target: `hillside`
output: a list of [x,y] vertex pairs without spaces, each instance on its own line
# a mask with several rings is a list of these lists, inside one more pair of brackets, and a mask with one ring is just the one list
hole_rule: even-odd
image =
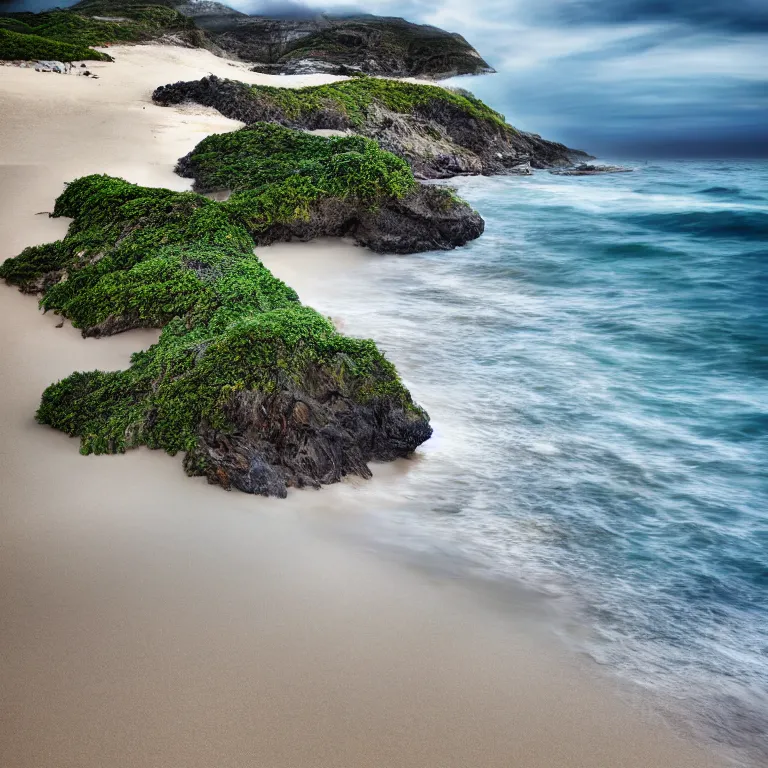
[[[146,42],[156,40],[197,47],[207,47],[218,54],[254,64],[257,70],[276,74],[322,72],[345,74],[359,72],[396,77],[414,76],[436,78],[460,74],[478,74],[493,71],[463,37],[430,26],[413,24],[402,19],[371,16],[339,17],[320,15],[300,19],[252,17],[219,3],[202,0],[179,2],[172,0],[83,0],[70,8],[38,13],[0,14],[0,30],[22,35],[34,35],[47,41],[4,39],[0,52],[2,58],[49,58],[56,44],[74,45],[81,48],[116,43]],[[61,57],[74,55],[70,49],[62,49]],[[99,58],[92,52],[86,57]]]
[[65,62],[88,60],[97,60],[108,61],[112,58],[85,45],[72,44],[37,35],[30,31],[19,31],[19,25],[12,26],[3,24],[4,19],[0,19],[0,61],[35,60],[53,60]]
[[414,76],[438,79],[455,75],[488,73],[494,71],[461,35],[450,33],[436,27],[411,23],[401,18],[378,17],[373,15],[335,16],[324,14],[300,18],[251,17],[217,3],[204,0],[194,0],[176,6],[178,10],[194,19],[197,25],[223,50],[243,60],[256,63],[258,71],[279,74],[326,72],[334,74],[348,74],[355,72],[399,77]]
[[72,9],[57,9],[40,13],[24,12],[0,15],[0,58],[7,60],[18,59],[52,59],[66,60],[89,59],[110,59],[105,55],[92,50],[91,46],[101,46],[113,43],[138,43],[161,39],[180,44],[202,47],[207,42],[205,36],[197,28],[193,20],[175,10],[170,3],[127,0],[112,2],[105,0],[84,0]]

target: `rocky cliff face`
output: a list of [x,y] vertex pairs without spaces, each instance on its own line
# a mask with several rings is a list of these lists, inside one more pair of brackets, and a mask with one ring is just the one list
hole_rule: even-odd
[[291,89],[255,86],[211,76],[197,81],[181,82],[157,88],[152,97],[158,104],[169,105],[191,101],[218,109],[223,115],[249,123],[264,121],[306,130],[329,129],[349,131],[375,139],[381,146],[407,160],[417,178],[436,179],[471,174],[529,173],[531,168],[565,167],[590,157],[586,153],[518,131],[505,122],[504,118],[467,92],[451,91],[440,87],[363,77],[359,77],[325,86]]
[[211,0],[82,0],[70,8],[54,12],[59,23],[52,25],[47,21],[51,14],[12,14],[8,16],[15,25],[45,26],[46,35],[60,42],[96,45],[113,42],[135,42],[167,39],[182,44],[208,48],[221,55],[252,63],[260,70],[274,74],[322,72],[348,74],[359,72],[396,77],[414,76],[437,79],[462,74],[480,74],[494,71],[462,36],[427,25],[413,24],[402,19],[362,15],[341,17],[309,12],[301,17],[276,17],[250,16]]
[[[249,16],[219,3],[206,0],[81,0],[70,8],[41,13],[0,14],[0,31],[6,39],[10,35],[38,35],[47,39],[49,44],[88,46],[119,42],[145,42],[157,40],[210,49],[215,53],[255,64],[255,69],[273,74],[318,72],[348,74],[357,72],[394,77],[414,76],[437,79],[464,74],[480,74],[494,71],[462,36],[427,25],[417,25],[401,19],[371,16],[337,17],[322,15],[298,18],[280,18]],[[23,51],[19,43],[14,43],[15,55]],[[8,40],[0,48],[11,50]],[[25,40],[27,49],[36,41]]]
[[339,17],[326,14],[306,15],[299,17],[281,18],[245,15],[218,3],[205,0],[192,0],[175,6],[179,11],[193,19],[220,48],[242,60],[255,63],[260,71],[278,74],[321,72],[348,74],[356,71],[395,77],[415,76],[436,79],[465,74],[482,74],[494,71],[462,36],[432,26],[413,24],[402,19],[364,15]]

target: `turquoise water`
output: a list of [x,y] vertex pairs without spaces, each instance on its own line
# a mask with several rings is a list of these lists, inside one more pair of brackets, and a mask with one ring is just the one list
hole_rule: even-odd
[[486,235],[456,252],[370,259],[366,281],[357,274],[337,287],[330,310],[343,314],[347,331],[373,336],[397,363],[416,397],[430,411],[436,430],[421,459],[394,486],[379,511],[394,541],[415,551],[437,551],[477,571],[525,582],[557,597],[591,631],[580,641],[595,659],[675,703],[690,725],[758,765],[768,763],[768,163],[678,163],[638,165],[634,174],[570,179],[539,173],[530,178],[472,178],[457,181],[460,191],[487,220]]

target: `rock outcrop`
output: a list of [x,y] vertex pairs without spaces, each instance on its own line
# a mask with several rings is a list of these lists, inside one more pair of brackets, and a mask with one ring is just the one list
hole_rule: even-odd
[[365,77],[356,77],[329,85],[296,89],[255,86],[211,76],[196,81],[180,82],[160,87],[153,93],[153,101],[162,105],[192,102],[215,108],[228,117],[250,123],[265,121],[305,130],[329,129],[354,132],[377,140],[383,148],[402,157],[408,162],[417,178],[434,179],[471,174],[501,174],[525,171],[527,165],[537,168],[565,167],[591,157],[585,153],[516,129],[505,122],[504,117],[467,92],[450,90],[435,86]]
[[246,16],[217,3],[193,1],[176,6],[181,12],[190,16],[219,47],[242,60],[257,64],[256,70],[272,74],[292,74],[318,72],[345,74],[356,72],[393,77],[415,77],[439,79],[458,75],[493,73],[493,69],[463,37],[429,25],[417,25],[400,18],[378,17],[371,15],[336,17],[326,14],[317,14],[288,18]]
[[332,484],[348,474],[370,477],[368,462],[406,456],[432,435],[427,414],[414,403],[395,370],[371,341],[341,336],[327,319],[299,302],[295,292],[272,275],[253,254],[254,243],[242,220],[242,211],[194,194],[138,186],[106,176],[89,176],[71,183],[57,201],[53,215],[74,219],[63,241],[30,248],[0,265],[0,276],[27,291],[42,291],[41,305],[67,317],[87,335],[106,335],[138,327],[163,327],[159,343],[133,356],[128,370],[77,372],[46,389],[36,419],[81,440],[81,453],[121,453],[139,445],[185,455],[184,466],[188,474],[206,476],[211,483],[255,494],[285,497],[287,488]]
[[605,174],[622,173],[631,172],[635,169],[623,166],[603,165],[596,165],[583,163],[576,166],[560,169],[550,171],[550,173],[563,176],[588,176]]
[[420,184],[404,198],[384,201],[376,209],[369,209],[357,200],[325,199],[311,206],[306,219],[296,219],[286,224],[276,225],[261,233],[253,233],[256,245],[267,245],[275,242],[295,240],[307,241],[320,237],[351,237],[358,244],[378,253],[406,254],[436,250],[449,250],[463,245],[479,237],[484,232],[484,222],[480,215],[464,202],[454,197],[450,190],[443,187]]
[[[257,245],[294,239],[308,240],[323,236],[347,236],[376,252],[405,253],[454,248],[482,235],[484,223],[479,214],[446,187],[416,183],[405,162],[380,149],[377,143],[359,136],[327,138],[289,129],[276,124],[258,123],[236,132],[209,136],[178,163],[177,172],[195,180],[194,189],[200,192],[232,191],[226,206],[240,213]],[[261,211],[262,222],[253,219],[252,211]]]
[[[249,16],[220,3],[201,0],[82,0],[72,7],[37,13],[0,14],[0,59],[53,58],[68,60],[100,56],[89,47],[113,43],[158,41],[211,49],[216,54],[254,64],[262,71],[276,74],[315,72],[348,74],[358,72],[395,77],[441,78],[464,74],[480,74],[494,71],[463,37],[431,26],[414,24],[399,18],[388,18],[369,15],[338,17],[311,12],[287,18]],[[16,39],[16,35],[36,35],[46,40]],[[71,54],[69,46],[76,46],[81,55]],[[27,56],[28,48],[37,49]]]

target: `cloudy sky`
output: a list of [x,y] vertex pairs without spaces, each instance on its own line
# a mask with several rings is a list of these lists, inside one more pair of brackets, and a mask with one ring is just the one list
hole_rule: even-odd
[[[462,33],[498,71],[497,75],[462,80],[460,84],[471,89],[519,127],[607,157],[696,156],[735,157],[768,156],[768,0],[365,0],[364,7],[368,13],[395,15]],[[331,11],[351,8],[355,0],[306,0],[302,6]],[[231,0],[230,5],[250,13],[264,10],[264,0]],[[271,7],[300,8],[299,3],[270,1]]]

